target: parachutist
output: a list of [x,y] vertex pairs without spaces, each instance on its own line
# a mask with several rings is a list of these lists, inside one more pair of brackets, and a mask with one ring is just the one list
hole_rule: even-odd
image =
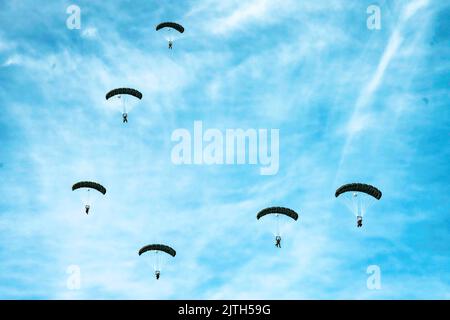
[[163,252],[173,257],[177,256],[176,255],[176,251],[172,248],[166,245],[160,244],[152,244],[142,247],[139,251],[139,255],[141,255],[146,252],[150,251],[154,253],[153,260],[154,264],[153,265],[155,272],[155,276],[157,280],[160,278],[160,269],[161,267],[158,256],[160,252]]
[[123,108],[121,109],[123,118],[123,123],[128,123],[127,104],[126,106],[127,97],[130,96],[134,97],[140,100],[141,100],[143,96],[142,93],[135,89],[129,88],[125,88],[121,87],[123,88],[117,88],[112,90],[107,93],[105,97],[107,101],[113,97],[117,97],[115,98],[122,100],[122,104]]
[[366,212],[366,208],[367,208],[371,199],[380,200],[382,196],[382,192],[377,188],[371,185],[366,184],[362,183],[351,183],[340,186],[336,191],[335,196],[336,198],[343,194],[348,194],[349,198],[345,198],[351,202],[347,204],[352,212],[357,218],[357,226],[358,228],[362,227],[363,216]]
[[357,227],[362,227],[362,216],[358,216],[357,219]]
[[[178,31],[179,33],[183,33],[184,31],[184,27],[181,25],[177,23],[173,22],[162,22],[156,26],[156,31],[167,28],[168,32],[171,32],[172,29]],[[168,46],[169,49],[172,49],[173,41],[166,38],[169,41]],[[169,36],[171,40],[172,38],[173,40],[172,36]]]
[[258,220],[265,216],[270,215],[276,219],[277,224],[277,228],[275,232],[274,233],[276,242],[275,245],[277,248],[281,248],[281,239],[279,227],[279,218],[282,216],[280,215],[285,216],[295,221],[299,220],[298,219],[298,215],[294,210],[284,207],[269,207],[264,209],[257,213],[256,217]]
[[83,201],[83,203],[85,206],[85,214],[89,214],[90,207],[89,203],[93,203],[92,202],[89,197],[89,194],[91,190],[95,190],[104,195],[105,195],[107,191],[105,187],[98,183],[90,181],[82,181],[75,183],[72,187],[72,191],[74,191],[80,189],[85,189],[87,194]]
[[280,236],[276,236],[276,242],[275,246],[279,248],[281,248],[281,238]]

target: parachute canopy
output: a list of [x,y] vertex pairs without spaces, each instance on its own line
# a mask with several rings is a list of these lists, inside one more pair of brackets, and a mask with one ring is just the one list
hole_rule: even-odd
[[152,245],[147,245],[140,249],[139,251],[139,255],[140,255],[148,251],[161,251],[166,253],[172,256],[173,257],[175,257],[176,253],[176,251],[172,248],[166,245],[160,244],[150,244]]
[[135,97],[139,99],[142,99],[142,93],[137,90],[130,88],[118,88],[110,91],[106,94],[106,100],[107,100],[114,96],[119,95],[130,95]]
[[162,22],[156,26],[156,31],[159,31],[160,29],[167,28],[171,28],[176,30],[181,33],[185,32],[184,31],[184,27],[181,25],[177,23],[171,22]]
[[348,192],[361,192],[369,195],[373,197],[378,200],[382,197],[382,193],[380,190],[375,187],[371,185],[360,183],[349,183],[351,184],[346,184],[340,187],[336,190],[335,197],[337,197],[342,194]]
[[72,191],[82,188],[85,188],[94,189],[98,191],[104,195],[106,194],[106,188],[99,184],[99,183],[87,181],[84,181],[76,183],[72,186]]
[[293,219],[293,220],[297,220],[298,218],[298,214],[293,210],[288,208],[282,207],[271,207],[264,209],[259,212],[258,211],[257,218],[258,220],[262,217],[269,214],[280,214],[285,215]]

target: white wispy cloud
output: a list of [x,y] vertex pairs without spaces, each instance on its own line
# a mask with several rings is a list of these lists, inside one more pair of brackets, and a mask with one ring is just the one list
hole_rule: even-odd
[[97,38],[98,34],[98,30],[94,27],[86,27],[88,28],[83,28],[82,33],[81,32],[82,37],[89,39],[93,39]]
[[[395,57],[402,43],[403,38],[402,29],[411,17],[419,10],[428,4],[428,1],[419,0],[408,4],[403,8],[398,24],[392,33],[381,57],[379,61],[376,69],[368,83],[363,87],[354,105],[352,114],[347,125],[347,133],[343,149],[341,154],[340,165],[341,166],[345,160],[353,140],[354,134],[360,132],[364,128],[369,128],[363,123],[357,123],[362,119],[367,119],[367,116],[362,116],[361,114],[371,103],[374,95],[382,83],[383,78],[388,67],[391,62]],[[358,131],[354,129],[358,127]]]

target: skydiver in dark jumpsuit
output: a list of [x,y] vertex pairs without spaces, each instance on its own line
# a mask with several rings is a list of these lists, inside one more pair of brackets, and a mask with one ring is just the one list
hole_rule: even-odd
[[89,214],[90,206],[91,205],[85,205],[85,210],[86,214]]
[[155,271],[155,274],[157,281],[160,277],[160,271]]
[[362,218],[363,217],[359,216],[357,218],[357,227],[362,227]]
[[172,49],[173,44],[172,41],[169,41],[168,46],[169,49]]
[[280,236],[276,236],[276,247],[281,248],[281,237]]
[[127,114],[128,113],[123,113],[123,123],[128,123]]

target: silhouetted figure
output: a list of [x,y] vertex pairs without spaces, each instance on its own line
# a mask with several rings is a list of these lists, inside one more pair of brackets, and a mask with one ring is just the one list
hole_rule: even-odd
[[89,214],[90,206],[91,205],[85,205],[85,210],[86,214]]
[[127,114],[128,113],[123,113],[123,123],[128,123]]
[[173,44],[172,41],[169,41],[168,44],[168,48],[171,49],[172,49]]
[[362,227],[362,216],[357,216],[357,227]]
[[281,237],[280,236],[276,236],[276,247],[281,248]]
[[157,281],[160,277],[160,271],[156,270],[158,271],[155,271],[155,274]]

